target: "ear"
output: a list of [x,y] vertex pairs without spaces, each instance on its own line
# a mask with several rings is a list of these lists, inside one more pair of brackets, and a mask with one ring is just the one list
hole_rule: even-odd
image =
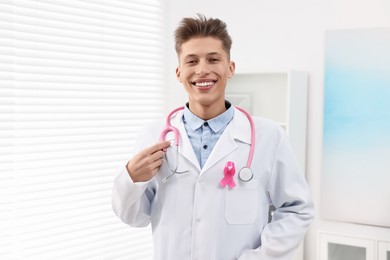
[[234,76],[235,72],[235,63],[234,61],[230,61],[229,64],[229,69],[228,78],[232,78]]
[[178,66],[176,69],[176,76],[179,82],[182,83],[181,74],[180,73],[180,69]]

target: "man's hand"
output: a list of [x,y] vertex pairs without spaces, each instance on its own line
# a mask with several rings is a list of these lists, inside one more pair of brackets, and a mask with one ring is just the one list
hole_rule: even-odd
[[147,181],[153,178],[156,174],[163,161],[162,157],[163,157],[164,153],[163,149],[167,148],[171,145],[169,141],[163,141],[165,142],[160,142],[140,152],[133,157],[129,162],[126,167],[129,174],[133,182],[142,182]]

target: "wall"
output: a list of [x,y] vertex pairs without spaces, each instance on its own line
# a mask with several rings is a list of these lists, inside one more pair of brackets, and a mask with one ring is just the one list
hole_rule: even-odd
[[[323,97],[324,38],[326,30],[342,29],[390,27],[390,1],[384,0],[330,0],[326,1],[312,0],[243,1],[223,0],[210,1],[204,0],[191,1],[175,0],[167,0],[168,37],[167,44],[167,75],[168,89],[170,93],[168,103],[169,109],[182,104],[186,99],[186,95],[176,80],[174,72],[177,65],[177,60],[173,45],[173,31],[183,16],[193,16],[198,12],[214,17],[220,18],[226,22],[233,39],[232,58],[236,62],[237,72],[285,71],[290,69],[307,71],[310,75],[309,98],[307,164],[307,178],[311,188],[317,209],[317,217],[307,235],[305,250],[307,260],[317,259],[317,236],[318,230],[330,227],[344,228],[343,224],[320,220],[320,185],[322,137]],[[348,225],[347,229],[355,228]]]

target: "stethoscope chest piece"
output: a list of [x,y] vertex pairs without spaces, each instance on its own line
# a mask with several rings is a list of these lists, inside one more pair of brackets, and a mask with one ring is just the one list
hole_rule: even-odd
[[251,169],[247,167],[243,167],[240,171],[239,170],[238,177],[241,181],[245,182],[249,182],[253,177],[253,173]]

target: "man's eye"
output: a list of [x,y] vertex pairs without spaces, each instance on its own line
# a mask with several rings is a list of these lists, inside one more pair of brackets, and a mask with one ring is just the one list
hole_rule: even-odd
[[211,63],[215,63],[219,61],[219,59],[215,58],[213,58],[209,60]]
[[196,60],[189,60],[188,59],[187,64],[195,64],[196,62]]

